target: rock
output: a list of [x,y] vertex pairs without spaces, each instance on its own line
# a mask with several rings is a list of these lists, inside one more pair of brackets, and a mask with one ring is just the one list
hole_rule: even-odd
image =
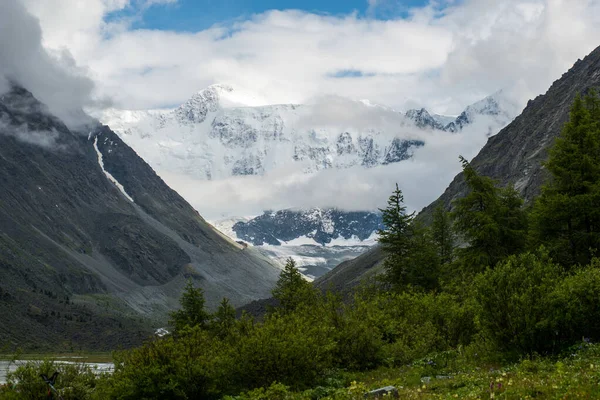
[[387,387],[380,388],[369,392],[365,394],[365,398],[374,399],[380,399],[386,396],[389,398],[399,398],[399,394],[397,388],[393,386],[385,386]]

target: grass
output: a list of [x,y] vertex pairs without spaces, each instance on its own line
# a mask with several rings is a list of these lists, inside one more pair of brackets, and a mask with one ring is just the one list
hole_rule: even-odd
[[[362,400],[368,391],[391,385],[397,388],[400,399],[583,399],[600,398],[600,344],[589,344],[583,343],[560,357],[533,357],[501,366],[487,362],[476,362],[456,353],[449,361],[447,355],[436,355],[400,368],[380,368],[376,370],[359,373],[343,373],[342,386],[312,389],[301,393],[290,393],[281,385],[275,385],[270,388],[257,390],[233,398],[244,400],[279,399],[292,400],[304,400],[318,398],[324,400]],[[437,362],[445,358],[447,362]]]
[[465,361],[459,357],[447,365],[438,367],[436,363],[430,359],[421,361],[400,369],[381,369],[362,374],[355,375],[354,379],[363,383],[368,390],[383,386],[392,385],[398,388],[400,399],[485,399],[489,398],[504,399],[559,399],[600,398],[600,344],[582,344],[561,357],[552,358],[534,357],[500,367],[484,363],[479,364]]

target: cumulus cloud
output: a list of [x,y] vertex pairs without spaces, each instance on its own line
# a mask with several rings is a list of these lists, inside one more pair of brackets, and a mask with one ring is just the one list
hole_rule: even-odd
[[[468,104],[502,88],[513,88],[520,104],[546,90],[554,79],[600,43],[600,0],[489,0],[433,1],[426,7],[411,9],[407,16],[381,21],[354,13],[336,16],[320,15],[298,11],[271,11],[226,25],[219,25],[197,32],[173,32],[137,29],[131,31],[125,21],[102,19],[108,14],[129,4],[128,0],[88,0],[84,9],[77,0],[24,0],[31,11],[40,18],[44,33],[44,43],[51,49],[69,48],[79,64],[89,68],[101,92],[113,98],[120,108],[158,108],[181,103],[193,93],[213,83],[226,82],[249,88],[272,103],[302,102],[316,95],[333,94],[358,99],[365,98],[400,109],[413,105],[425,106],[437,112],[455,114]],[[393,0],[371,2],[373,6],[401,4]]]
[[10,82],[17,83],[30,91],[40,100],[46,104],[51,112],[60,117],[66,122],[74,124],[81,121],[82,114],[80,111],[83,106],[91,104],[91,94],[94,87],[92,80],[88,78],[76,66],[74,60],[66,50],[49,53],[42,45],[42,32],[38,21],[25,8],[18,0],[3,0],[2,9],[0,16],[0,92],[6,92],[10,87]]

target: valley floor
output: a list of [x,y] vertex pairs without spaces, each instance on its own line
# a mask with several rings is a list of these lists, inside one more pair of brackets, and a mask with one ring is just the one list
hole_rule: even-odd
[[[275,384],[268,389],[263,388],[229,399],[244,400],[277,399],[296,400],[315,399],[362,400],[369,391],[388,386],[394,386],[398,391],[398,398],[403,399],[534,399],[585,399],[600,398],[600,344],[582,343],[563,356],[554,358],[547,357],[527,358],[515,363],[474,362],[455,351],[441,353],[423,359],[401,368],[381,368],[370,372],[344,374],[341,380],[331,379],[332,387],[320,387],[303,392],[290,393],[284,385]],[[339,382],[346,382],[341,388]]]

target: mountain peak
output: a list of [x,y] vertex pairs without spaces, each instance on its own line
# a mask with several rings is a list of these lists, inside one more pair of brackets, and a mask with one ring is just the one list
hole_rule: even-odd
[[183,122],[190,123],[200,123],[204,121],[208,113],[214,113],[220,110],[224,109],[244,107],[254,107],[268,104],[263,99],[247,90],[228,84],[213,84],[202,90],[197,92],[193,96],[174,111],[178,119]]
[[413,109],[409,110],[405,113],[405,117],[413,121],[417,127],[421,128],[425,128],[438,129],[443,130],[444,126],[442,125],[434,118],[431,115],[424,107],[420,109]]
[[253,107],[270,104],[256,94],[247,89],[229,84],[220,83],[211,85],[193,95],[188,102],[199,101],[215,102],[215,106],[222,108]]

